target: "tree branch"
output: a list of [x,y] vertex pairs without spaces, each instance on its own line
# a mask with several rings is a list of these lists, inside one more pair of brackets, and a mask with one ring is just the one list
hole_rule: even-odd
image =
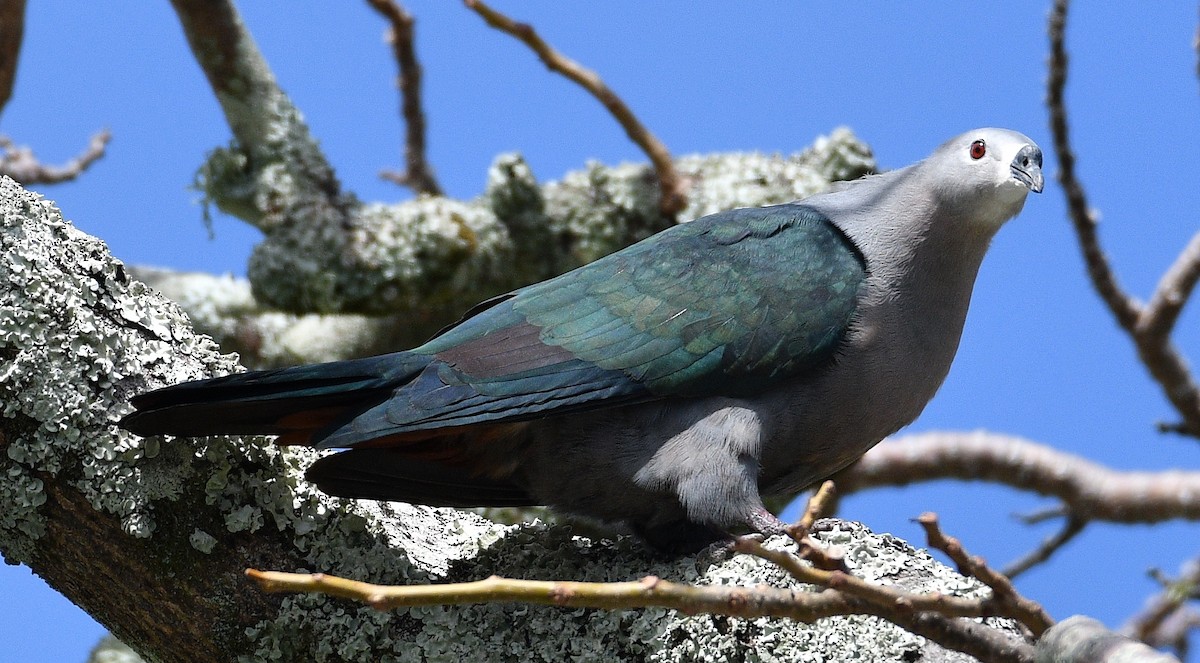
[[1138,337],[1142,342],[1153,345],[1165,345],[1175,325],[1182,310],[1200,277],[1200,232],[1192,239],[1161,279],[1151,299],[1140,315],[1135,331]]
[[858,462],[832,477],[841,492],[848,493],[884,485],[903,485],[937,479],[983,480],[1057,498],[1065,504],[1069,514],[1077,518],[1122,523],[1151,523],[1174,519],[1200,520],[1200,472],[1174,471],[1152,472],[1118,472],[1076,456],[1013,436],[979,431],[967,433],[942,432],[917,434],[886,440],[870,450]]
[[1055,623],[1039,604],[1020,595],[1008,578],[992,569],[980,557],[969,555],[956,538],[945,535],[940,528],[936,514],[926,512],[916,519],[925,531],[929,546],[945,553],[955,564],[961,574],[978,579],[992,589],[991,602],[995,604],[997,612],[1016,619],[1030,629],[1035,637],[1039,637]]
[[1082,250],[1089,275],[1095,288],[1123,328],[1131,331],[1139,314],[1139,303],[1125,292],[1117,282],[1116,277],[1099,243],[1095,213],[1089,205],[1086,194],[1075,173],[1075,156],[1070,144],[1068,118],[1065,106],[1064,94],[1068,71],[1068,57],[1065,46],[1065,31],[1069,0],[1055,0],[1049,20],[1049,32],[1051,47],[1047,97],[1054,143],[1059,163],[1058,179],[1066,196],[1069,214]]
[[604,105],[625,130],[628,136],[647,154],[657,174],[661,191],[660,210],[665,217],[672,219],[687,206],[687,183],[677,172],[668,150],[636,117],[621,98],[606,85],[595,72],[586,68],[555,50],[543,40],[529,24],[517,22],[491,8],[479,0],[464,0],[466,6],[478,13],[489,25],[518,39],[530,47],[550,70],[560,73],[584,88]]
[[1142,361],[1183,420],[1181,424],[1162,428],[1200,438],[1200,390],[1187,365],[1167,336],[1200,274],[1200,236],[1195,238],[1164,277],[1149,306],[1145,307],[1122,289],[1099,243],[1095,214],[1089,206],[1085,192],[1075,172],[1075,156],[1070,144],[1068,120],[1064,97],[1068,68],[1065,34],[1069,0],[1056,0],[1051,13],[1048,30],[1051,44],[1047,99],[1054,142],[1060,165],[1058,177],[1066,196],[1068,211],[1077,235],[1092,284],[1120,325],[1132,338]]
[[1036,548],[1024,556],[1006,566],[1000,573],[1013,579],[1037,565],[1047,561],[1051,556],[1081,533],[1089,522],[1083,519],[1069,516],[1062,529],[1052,536],[1047,538]]
[[380,610],[419,606],[517,602],[556,606],[610,609],[667,608],[686,614],[703,613],[743,618],[775,617],[808,623],[824,618],[856,614],[871,614],[925,636],[943,646],[965,652],[987,661],[1032,661],[1031,648],[1001,633],[957,619],[1001,616],[1020,620],[1038,634],[1052,623],[1038,605],[1019,596],[1009,584],[1003,597],[994,587],[992,598],[969,598],[936,593],[920,594],[869,582],[841,570],[823,570],[804,564],[798,555],[769,547],[754,538],[739,538],[734,549],[758,557],[783,569],[797,582],[826,588],[818,593],[779,586],[703,586],[675,583],[651,575],[634,582],[594,582],[526,580],[493,576],[480,581],[420,586],[383,586],[320,574],[295,574],[247,569],[246,574],[268,592],[309,592],[356,600]]
[[401,112],[406,128],[405,156],[406,172],[383,171],[380,176],[400,185],[410,187],[417,193],[440,196],[443,192],[426,160],[425,121],[421,100],[421,82],[423,70],[416,56],[414,35],[415,19],[396,0],[368,0],[369,5],[390,22],[391,28],[388,36],[399,70],[397,84],[401,94]]
[[1058,663],[1179,663],[1178,659],[1156,651],[1142,643],[1112,632],[1097,620],[1077,615],[1061,621],[1046,633],[1037,645],[1037,660]]
[[105,155],[107,145],[111,138],[111,134],[107,129],[103,129],[92,136],[88,146],[82,153],[62,166],[54,166],[41,163],[29,148],[16,146],[9,138],[0,136],[0,175],[6,175],[25,185],[38,184],[54,184],[75,179],[85,171],[95,162]]
[[14,86],[24,32],[26,0],[0,0],[0,113],[1,115],[11,97]]
[[1177,579],[1159,578],[1164,587],[1161,593],[1150,600],[1142,611],[1131,618],[1121,630],[1124,634],[1156,647],[1172,647],[1183,659],[1186,655],[1188,632],[1192,629],[1200,628],[1200,619],[1195,612],[1189,612],[1185,604],[1190,600],[1196,600],[1200,595],[1200,556],[1184,563]]

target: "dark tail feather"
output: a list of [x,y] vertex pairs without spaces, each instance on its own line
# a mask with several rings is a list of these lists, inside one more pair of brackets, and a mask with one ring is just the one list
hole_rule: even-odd
[[345,450],[322,458],[308,468],[305,478],[326,493],[341,497],[387,501],[399,501],[433,506],[468,507],[514,507],[535,506],[540,504],[523,489],[509,482],[472,475],[467,469],[410,459],[400,450],[381,448]]
[[314,429],[382,402],[396,387],[405,383],[429,363],[429,356],[400,352],[376,357],[263,371],[256,371],[183,383],[136,396],[130,402],[138,409],[119,422],[123,428],[140,435],[166,434],[184,436],[252,434],[281,434],[302,429]]

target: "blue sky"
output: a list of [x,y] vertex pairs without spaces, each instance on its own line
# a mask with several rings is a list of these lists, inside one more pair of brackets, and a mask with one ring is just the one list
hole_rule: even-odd
[[[792,153],[839,125],[848,125],[872,146],[882,167],[906,166],[957,132],[988,125],[1016,128],[1038,141],[1046,152],[1047,187],[997,238],[980,276],[958,359],[942,391],[910,430],[983,429],[1018,434],[1121,469],[1198,468],[1200,442],[1154,433],[1173,413],[1091,290],[1065,214],[1044,104],[1047,2],[965,3],[523,3],[495,0],[496,8],[533,23],[549,41],[602,76],[676,154],[752,150]],[[230,140],[227,127],[167,3],[140,3],[135,11],[120,11],[105,3],[31,2],[15,96],[0,117],[0,130],[53,163],[67,160],[102,126],[115,135],[107,156],[77,182],[39,189],[81,228],[100,237],[127,263],[241,274],[258,231],[235,219],[216,216],[211,240],[190,183],[205,152]],[[1200,149],[1194,3],[1090,3],[1077,6],[1068,29],[1072,66],[1068,97],[1081,176],[1101,217],[1102,240],[1128,290],[1143,298],[1197,228],[1196,154]],[[418,51],[424,65],[430,159],[449,195],[471,198],[483,189],[487,165],[500,152],[522,151],[539,179],[553,180],[593,159],[608,163],[645,160],[601,106],[569,82],[548,72],[527,50],[454,2],[410,0],[406,5],[418,18]],[[345,185],[364,200],[397,201],[409,194],[375,175],[400,165],[402,130],[383,22],[363,3],[309,3],[242,3],[246,20],[284,87],[303,112]],[[1173,573],[1181,561],[1198,553],[1200,524],[1093,526],[1051,562],[1020,579],[1019,588],[1058,618],[1084,612],[1117,626],[1155,589],[1145,571],[1156,566]],[[842,516],[920,543],[919,529],[908,519],[930,509],[973,551],[1001,565],[1034,546],[1057,525],[1026,527],[1010,517],[1050,503],[994,485],[943,483],[857,495],[843,502]],[[0,567],[0,644],[9,659],[32,663],[83,660],[103,629],[21,567]],[[1200,356],[1197,305],[1181,319],[1176,342],[1195,364]]]

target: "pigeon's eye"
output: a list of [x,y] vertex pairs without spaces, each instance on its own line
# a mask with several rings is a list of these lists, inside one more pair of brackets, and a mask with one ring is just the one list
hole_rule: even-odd
[[977,160],[982,158],[986,153],[986,145],[984,140],[976,140],[970,145],[969,152],[971,158]]

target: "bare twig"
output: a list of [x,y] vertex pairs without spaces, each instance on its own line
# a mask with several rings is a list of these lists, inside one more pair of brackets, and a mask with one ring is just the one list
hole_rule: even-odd
[[806,536],[816,521],[830,513],[832,505],[836,503],[837,497],[836,484],[832,481],[825,481],[807,502],[805,510],[799,521],[790,528],[789,534],[794,538],[801,532]]
[[1200,233],[1197,233],[1192,239],[1161,279],[1150,301],[1142,312],[1136,330],[1139,337],[1148,343],[1164,344],[1173,329],[1181,311],[1191,294],[1200,276]]
[[415,53],[414,38],[415,19],[396,0],[368,0],[368,4],[391,23],[389,38],[399,69],[397,82],[401,95],[401,110],[406,128],[405,159],[406,171],[402,173],[386,170],[381,173],[382,177],[403,186],[408,186],[416,192],[431,195],[442,195],[442,190],[426,160],[425,121],[421,100],[421,82],[423,71]]
[[1051,52],[1047,99],[1055,148],[1058,154],[1060,168],[1058,177],[1066,196],[1069,214],[1076,232],[1093,285],[1120,325],[1132,337],[1141,359],[1183,420],[1180,424],[1161,427],[1200,438],[1200,388],[1192,376],[1186,362],[1170,342],[1168,336],[1185,302],[1200,275],[1200,237],[1194,238],[1162,280],[1148,307],[1144,306],[1122,289],[1099,243],[1094,213],[1089,206],[1085,192],[1075,173],[1075,157],[1070,143],[1068,121],[1064,98],[1068,69],[1068,57],[1065,46],[1065,29],[1070,0],[1056,0],[1049,21]]
[[[43,165],[29,148],[15,145],[9,138],[0,135],[0,175],[6,175],[23,184],[50,184],[75,179],[93,163],[104,155],[106,146],[111,137],[110,133],[105,129],[93,135],[88,147],[78,156],[62,166]],[[13,93],[24,31],[26,0],[0,0],[0,114],[4,110]]]
[[797,558],[808,561],[818,568],[823,570],[850,572],[840,552],[823,546],[809,535],[815,521],[831,511],[837,500],[835,483],[826,480],[811,496],[801,517],[797,522],[787,527],[786,534],[798,544]]
[[1001,572],[1010,579],[1014,579],[1031,568],[1046,561],[1056,552],[1082,532],[1088,523],[1086,519],[1069,516],[1063,528],[1053,535],[1044,540],[1039,546],[1024,556],[1006,566]]
[[954,561],[961,574],[976,578],[993,590],[992,600],[1002,605],[1002,614],[1013,617],[1029,628],[1038,637],[1054,624],[1054,621],[1039,604],[1020,595],[1007,577],[989,567],[981,557],[969,555],[956,538],[945,535],[941,530],[936,514],[924,513],[916,520],[924,529],[930,546],[943,552]]
[[1071,515],[1068,506],[1061,504],[1049,506],[1037,509],[1027,513],[1022,513],[1014,514],[1014,518],[1026,525],[1033,525],[1050,520],[1063,518]]
[[1200,588],[1200,557],[1185,562],[1178,578],[1173,580],[1160,573],[1156,574],[1157,578],[1164,586],[1163,591],[1148,602],[1144,610],[1131,618],[1122,629],[1123,633],[1154,646],[1170,646],[1180,653],[1182,659],[1186,654],[1188,630],[1200,627],[1200,619],[1184,605],[1189,600],[1195,599]]
[[887,485],[906,485],[922,481],[951,478],[988,481],[1057,498],[1067,505],[1068,512],[1078,518],[1123,523],[1150,523],[1173,519],[1200,520],[1200,472],[1176,471],[1148,472],[1118,472],[1079,457],[1016,437],[983,431],[962,433],[946,432],[925,433],[886,440],[872,449],[856,463],[832,477],[840,491],[847,494],[868,488]]
[[0,4],[0,112],[1,114],[12,95],[23,37],[26,0],[2,0]]
[[1124,328],[1132,329],[1139,313],[1139,304],[1121,288],[1098,241],[1095,212],[1090,208],[1085,191],[1075,175],[1075,156],[1070,144],[1068,121],[1064,98],[1064,93],[1068,69],[1068,57],[1065,47],[1065,25],[1070,0],[1056,0],[1050,16],[1049,29],[1051,44],[1047,102],[1050,112],[1051,127],[1059,163],[1058,179],[1067,198],[1068,210],[1082,248],[1088,272],[1097,291]]
[[92,136],[87,148],[76,157],[61,166],[48,165],[41,163],[29,147],[17,146],[8,138],[0,136],[0,175],[6,175],[23,184],[52,184],[75,179],[95,162],[105,155],[107,145],[111,138],[111,134],[107,129],[103,129]]
[[672,217],[687,205],[686,182],[678,175],[668,150],[634,115],[622,99],[618,96],[593,72],[555,50],[542,39],[529,24],[517,22],[491,8],[479,0],[464,0],[466,6],[478,13],[489,25],[518,39],[531,48],[548,68],[562,74],[584,88],[604,105],[625,130],[628,136],[647,154],[658,176],[661,194],[660,209],[665,216]]
[[[528,580],[492,577],[480,581],[434,585],[383,586],[319,574],[295,574],[249,569],[245,572],[267,592],[314,592],[360,601],[380,610],[423,605],[444,605],[515,601],[545,605],[613,609],[656,607],[673,609],[686,614],[708,613],[747,618],[778,617],[809,623],[825,617],[854,614],[873,614],[944,645],[989,661],[1033,661],[1029,645],[1013,641],[980,624],[951,618],[947,614],[976,617],[991,616],[984,602],[940,595],[915,595],[889,588],[862,591],[873,600],[865,600],[851,593],[861,589],[857,583],[851,591],[828,589],[817,593],[759,585],[754,587],[698,586],[676,583],[649,576],[633,582],[602,583]],[[904,599],[912,597],[924,606],[936,608],[936,612],[921,612]],[[853,578],[834,571],[841,578]]]

